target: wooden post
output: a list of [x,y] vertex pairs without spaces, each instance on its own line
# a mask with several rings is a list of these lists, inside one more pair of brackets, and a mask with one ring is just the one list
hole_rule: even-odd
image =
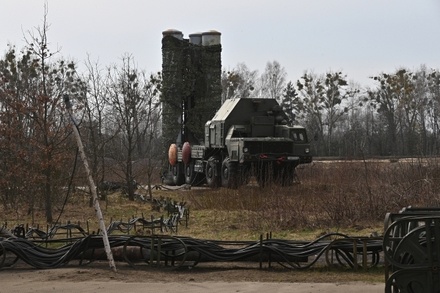
[[78,146],[79,153],[84,165],[87,177],[89,182],[89,186],[92,196],[94,208],[98,219],[101,232],[104,244],[104,247],[110,267],[114,272],[117,272],[108,237],[106,227],[100,207],[98,198],[97,194],[97,190],[90,170],[82,141],[75,121],[72,114],[72,109],[71,104],[67,95],[64,96],[64,101],[66,105],[66,108],[70,118],[74,135]]

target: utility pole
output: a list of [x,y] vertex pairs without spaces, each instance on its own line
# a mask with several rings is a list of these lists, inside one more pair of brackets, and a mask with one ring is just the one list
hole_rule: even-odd
[[116,273],[116,268],[108,238],[107,232],[102,213],[99,203],[96,186],[93,179],[88,163],[83,144],[78,130],[77,125],[73,117],[72,110],[72,106],[69,99],[68,95],[64,95],[64,100],[66,107],[68,113],[71,121],[73,131],[78,147],[79,153],[84,165],[86,173],[89,183],[89,187],[92,195],[93,203],[98,220],[100,229],[104,243],[104,247],[110,267]]

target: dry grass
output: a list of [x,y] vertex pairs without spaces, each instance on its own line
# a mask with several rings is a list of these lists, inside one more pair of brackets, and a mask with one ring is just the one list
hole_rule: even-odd
[[[254,182],[235,190],[221,188],[213,190],[204,188],[166,190],[154,190],[154,198],[167,198],[186,203],[190,210],[189,227],[180,226],[178,234],[195,238],[225,240],[256,240],[271,233],[273,238],[303,240],[312,240],[327,232],[341,232],[353,236],[369,236],[372,232],[382,233],[384,219],[387,212],[397,212],[405,206],[422,207],[440,207],[440,165],[438,159],[386,161],[367,161],[317,162],[297,169],[300,183],[287,187],[270,186],[260,189]],[[107,225],[113,220],[126,220],[144,215],[145,217],[166,215],[165,211],[154,211],[149,203],[138,201],[130,201],[119,193],[114,193],[108,197],[107,201],[101,201],[101,206]],[[383,267],[374,269],[354,272],[331,268],[314,268],[305,272],[295,272],[295,280],[300,281],[352,281],[383,282]],[[60,218],[62,223],[67,221],[89,223],[91,231],[96,231],[98,227],[94,210],[89,204],[88,196],[83,193],[76,193],[69,198],[68,203]],[[0,223],[8,221],[8,228],[18,224],[30,224],[32,220],[24,208],[16,211],[6,210],[0,206]],[[35,223],[45,228],[44,212],[40,209],[35,216]],[[265,276],[273,281],[287,276],[277,273],[268,275],[266,271]],[[60,210],[62,200],[53,214],[56,218]],[[139,190],[140,193],[146,194],[146,190]]]
[[[419,160],[415,159],[395,162],[385,161],[367,161],[318,162],[297,168],[300,183],[287,187],[269,186],[261,189],[253,182],[246,186],[233,190],[221,188],[213,190],[202,188],[167,190],[154,190],[154,198],[163,197],[185,202],[191,210],[189,228],[180,227],[179,234],[201,238],[222,239],[253,239],[270,232],[281,238],[311,239],[323,233],[336,231],[365,236],[373,232],[381,233],[383,220],[387,212],[397,212],[403,207],[409,206],[420,207],[438,207],[440,203],[440,167],[437,159]],[[106,222],[117,220],[126,220],[144,215],[146,217],[163,215],[164,211],[153,211],[150,204],[138,201],[132,202],[116,192],[108,197],[107,201],[102,201],[101,206]],[[82,223],[89,222],[91,231],[97,229],[95,213],[85,193],[78,193],[71,196],[61,216],[61,222],[69,221]],[[0,221],[7,222],[9,227],[16,224],[32,223],[30,216],[25,213],[26,209],[16,211],[2,210]],[[34,224],[44,225],[44,211],[37,211]],[[54,213],[55,219],[61,208],[61,202]]]

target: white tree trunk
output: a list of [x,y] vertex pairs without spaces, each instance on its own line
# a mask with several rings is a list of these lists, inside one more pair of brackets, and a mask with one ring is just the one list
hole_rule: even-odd
[[104,247],[109,263],[111,269],[116,272],[116,268],[108,238],[107,232],[99,202],[97,194],[97,190],[90,170],[82,141],[74,119],[72,113],[71,105],[67,97],[65,97],[66,108],[70,117],[73,131],[78,147],[79,152],[85,168],[86,173],[89,183],[89,187],[92,195],[94,207],[99,223],[99,225],[103,240],[104,244]]

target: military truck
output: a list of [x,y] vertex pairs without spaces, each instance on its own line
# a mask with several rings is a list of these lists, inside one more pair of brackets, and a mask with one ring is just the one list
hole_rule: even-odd
[[310,144],[304,127],[295,125],[289,125],[287,115],[275,99],[236,98],[226,100],[212,119],[205,124],[204,143],[192,145],[187,140],[181,145],[171,144],[168,154],[169,168],[172,184],[179,185],[183,184],[200,185],[205,183],[210,187],[220,187],[235,188],[248,182],[253,175],[261,187],[269,183],[275,183],[285,186],[294,183],[295,169],[299,164],[311,163],[312,159],[310,151]]

